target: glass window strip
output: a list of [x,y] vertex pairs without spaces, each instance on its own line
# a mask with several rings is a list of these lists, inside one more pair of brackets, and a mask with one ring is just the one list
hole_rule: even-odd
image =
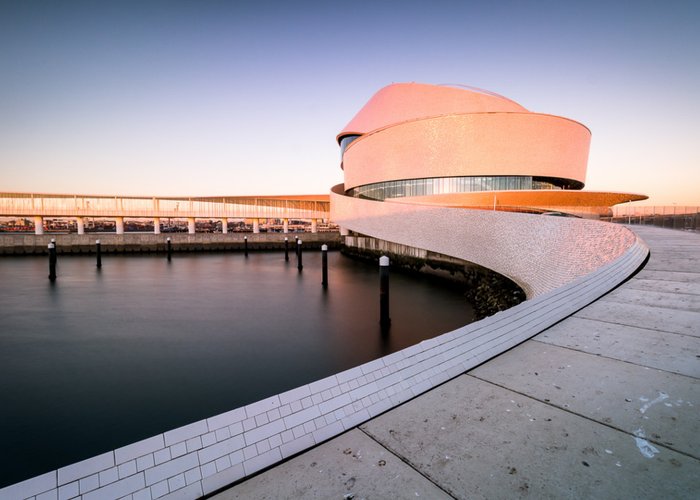
[[543,180],[536,180],[529,176],[464,176],[462,177],[444,177],[386,181],[359,186],[346,191],[347,196],[383,201],[388,198],[392,198],[481,191],[532,190],[543,190],[562,189],[562,187]]

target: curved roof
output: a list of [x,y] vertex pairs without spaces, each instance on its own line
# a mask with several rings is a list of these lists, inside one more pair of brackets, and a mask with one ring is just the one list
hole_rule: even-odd
[[342,130],[337,136],[337,140],[347,135],[361,135],[387,126],[417,119],[454,114],[494,112],[528,112],[525,108],[510,99],[490,93],[470,89],[414,83],[396,83],[380,89]]
[[[377,183],[418,179],[488,176],[526,176],[565,180],[565,186],[574,189],[563,192],[539,190],[535,192],[512,191],[499,193],[499,205],[518,207],[554,207],[571,208],[592,207],[587,212],[602,214],[612,205],[647,198],[642,195],[618,193],[579,193],[585,182],[591,134],[585,125],[568,118],[532,112],[507,98],[478,89],[413,83],[399,83],[384,87],[374,95],[338,135],[337,139],[350,135],[361,136],[347,145],[343,143],[341,165],[344,170],[344,186],[346,190]],[[411,197],[413,203],[475,208],[493,203],[493,190],[486,194],[466,193],[419,200]]]

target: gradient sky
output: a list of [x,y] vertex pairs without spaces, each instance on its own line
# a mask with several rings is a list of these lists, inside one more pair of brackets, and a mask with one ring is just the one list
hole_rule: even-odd
[[335,135],[378,89],[393,82],[458,83],[487,89],[511,98],[532,111],[561,115],[582,122],[593,131],[586,190],[613,190],[649,194],[651,204],[700,204],[700,7],[689,1],[580,2],[362,1],[160,1],[14,1],[0,1],[0,191],[156,195],[228,195],[326,193],[332,185],[343,181]]

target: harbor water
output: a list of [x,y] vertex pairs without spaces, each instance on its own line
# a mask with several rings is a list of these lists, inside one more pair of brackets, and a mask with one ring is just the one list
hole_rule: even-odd
[[390,296],[391,328],[383,334],[379,324],[379,267],[329,252],[328,290],[321,287],[321,253],[307,250],[303,257],[303,272],[298,272],[294,252],[286,263],[282,252],[229,253],[176,254],[169,263],[163,255],[103,255],[103,269],[97,270],[94,256],[59,256],[55,284],[48,280],[48,257],[0,257],[0,487],[7,485],[317,380],[462,326],[473,320],[472,309],[459,289],[428,277],[392,272]]

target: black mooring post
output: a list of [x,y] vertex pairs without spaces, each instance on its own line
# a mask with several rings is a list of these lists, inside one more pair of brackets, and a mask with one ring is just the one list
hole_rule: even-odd
[[246,235],[244,238],[244,253],[245,257],[248,257],[248,239]]
[[390,261],[387,256],[381,256],[379,260],[380,272],[380,325],[383,330],[389,328],[391,321],[389,314],[389,267]]
[[285,261],[289,262],[289,242],[287,237],[285,237],[284,240],[285,259]]
[[167,243],[167,259],[170,263],[171,260],[172,252],[171,238],[169,236],[166,241]]
[[298,252],[300,247],[298,245],[299,240],[298,236],[295,236],[295,252],[298,256]]
[[49,273],[48,277],[52,282],[56,280],[56,270],[57,258],[55,245],[53,242],[48,244],[49,258]]
[[296,244],[297,250],[298,266],[298,271],[301,272],[303,268],[302,259],[302,241],[301,239],[297,239],[297,246]]
[[325,243],[321,246],[322,256],[322,285],[324,289],[327,289],[328,285],[328,247]]
[[96,267],[100,270],[102,266],[101,251],[101,244],[100,239],[96,240]]
[[56,251],[57,254],[57,246],[55,238],[53,238],[52,237],[51,242],[54,246],[54,248]]

